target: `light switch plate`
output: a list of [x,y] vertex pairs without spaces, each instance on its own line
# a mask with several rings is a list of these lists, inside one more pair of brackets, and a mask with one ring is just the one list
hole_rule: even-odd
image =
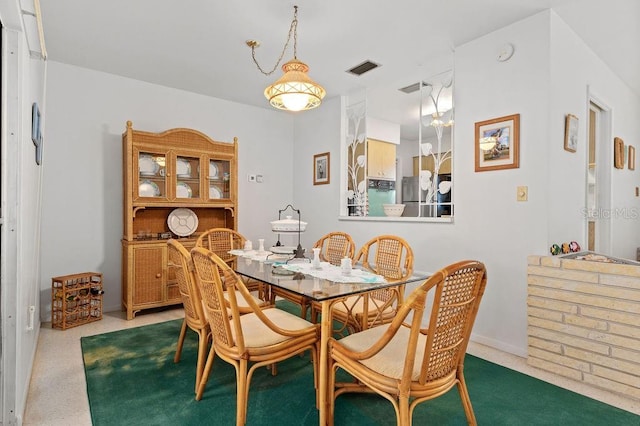
[[528,187],[526,186],[518,186],[517,189],[517,201],[527,201],[528,199]]

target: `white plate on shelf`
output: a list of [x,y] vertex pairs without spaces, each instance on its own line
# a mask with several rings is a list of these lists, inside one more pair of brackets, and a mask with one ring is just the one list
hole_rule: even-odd
[[156,197],[160,196],[160,189],[156,183],[149,180],[144,180],[139,186],[139,197]]
[[212,199],[219,199],[223,198],[223,194],[221,190],[215,185],[210,185],[209,190],[209,198]]
[[139,171],[140,175],[145,176],[152,176],[156,175],[160,167],[158,163],[154,161],[153,157],[149,155],[145,154],[140,154],[138,161]]
[[176,162],[176,175],[180,178],[187,178],[191,177],[191,165],[189,161],[183,158],[178,158]]
[[218,167],[216,163],[212,161],[210,161],[209,170],[209,178],[212,179],[218,179],[219,177],[219,172]]
[[176,187],[176,197],[179,198],[192,198],[192,189],[188,184],[183,182],[179,182]]
[[170,213],[167,220],[168,227],[176,235],[183,237],[189,236],[195,232],[198,226],[198,218],[194,211],[187,208],[177,208]]

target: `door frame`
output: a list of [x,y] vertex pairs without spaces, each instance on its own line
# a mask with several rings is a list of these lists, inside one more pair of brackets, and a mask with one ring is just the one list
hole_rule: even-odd
[[0,409],[2,424],[15,424],[22,413],[16,413],[17,364],[17,288],[18,276],[17,263],[18,251],[17,234],[18,226],[17,215],[18,193],[18,166],[20,158],[19,141],[21,117],[20,66],[19,33],[2,27],[2,70],[1,75],[2,93],[0,110],[2,123],[0,138],[1,142],[0,167],[1,177],[0,202],[1,214],[0,239],[0,325],[2,357],[0,371]]
[[[612,180],[611,172],[612,158],[612,151],[606,141],[612,140],[612,128],[613,114],[610,106],[587,86],[587,100],[586,111],[587,123],[586,130],[590,125],[590,110],[596,110],[596,127],[595,131],[596,163],[596,227],[594,251],[607,254],[611,254],[612,243],[611,218],[606,216],[611,210],[613,196],[611,184]],[[585,182],[588,182],[588,152],[585,156]],[[585,235],[588,240],[588,215],[585,215],[584,223]],[[585,192],[585,207],[587,204],[587,196]],[[587,132],[587,142],[589,137]]]

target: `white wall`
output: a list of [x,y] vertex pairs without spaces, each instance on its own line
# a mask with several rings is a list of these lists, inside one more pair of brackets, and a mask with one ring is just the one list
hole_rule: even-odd
[[[455,55],[455,95],[456,115],[454,169],[454,199],[456,210],[454,223],[336,222],[338,198],[326,198],[327,194],[338,195],[338,178],[332,173],[332,189],[300,185],[295,188],[296,201],[302,210],[313,212],[309,226],[314,230],[304,237],[310,241],[329,231],[340,229],[350,232],[359,245],[376,234],[391,233],[405,238],[415,250],[415,270],[432,271],[460,259],[473,258],[487,264],[489,281],[472,339],[520,355],[526,355],[526,300],[527,294],[526,259],[529,254],[546,254],[551,243],[582,239],[584,222],[574,214],[584,203],[585,174],[584,169],[584,128],[581,129],[578,154],[572,155],[563,150],[564,115],[570,112],[583,117],[586,110],[587,84],[615,106],[615,134],[632,140],[639,132],[632,116],[638,117],[638,99],[580,42],[552,12],[546,11],[457,47]],[[474,168],[474,122],[516,113],[520,114],[520,167],[515,169],[475,173]],[[296,123],[296,163],[304,165],[311,163],[312,152],[331,151],[333,159],[340,154],[340,128],[337,120],[323,120],[304,115]],[[614,203],[629,206],[628,192],[635,173],[625,169],[614,175]],[[507,41],[515,46],[515,55],[507,62],[496,62],[496,49]],[[627,246],[639,246],[637,226],[624,222]],[[529,202],[516,202],[516,188],[521,185],[529,186]],[[338,103],[322,106],[323,115],[337,114]],[[577,48],[579,61],[569,50]],[[307,145],[309,140],[317,141],[311,150]],[[619,192],[628,194],[623,200]]]
[[[296,208],[301,210],[302,219],[308,223],[305,233],[301,235],[302,245],[308,249],[323,235],[327,233],[327,228],[336,231],[347,231],[347,225],[338,221],[340,189],[340,169],[341,159],[340,155],[341,101],[340,97],[333,97],[324,101],[321,107],[296,116],[294,127],[295,142],[294,149],[294,196],[292,200]],[[313,155],[330,151],[330,184],[313,185]]]
[[[586,220],[583,213],[586,197],[585,177],[588,147],[587,142],[588,92],[605,102],[612,115],[612,129],[607,140],[602,141],[607,152],[612,153],[614,136],[620,137],[627,143],[639,148],[640,122],[640,98],[627,86],[598,58],[558,15],[551,12],[551,86],[549,106],[550,137],[549,142],[549,205],[558,207],[549,210],[548,245],[576,240],[585,250],[587,245]],[[640,183],[640,165],[633,172],[625,165],[625,169],[614,169],[612,155],[609,155],[609,161],[606,165],[611,175],[611,207],[613,213],[609,219],[608,212],[602,212],[603,220],[611,222],[612,234],[611,252],[607,254],[623,258],[636,259],[636,249],[640,244],[640,228],[637,223],[640,212],[640,198],[635,196],[635,189]],[[565,114],[575,114],[579,119],[578,149],[576,153],[571,153],[563,149]]]
[[[41,317],[48,322],[50,318],[50,293],[51,277],[86,271],[98,271],[104,274],[105,294],[104,311],[120,310],[121,306],[122,173],[122,135],[127,120],[132,120],[134,129],[157,132],[177,127],[194,128],[216,140],[231,141],[237,135],[239,146],[239,203],[238,214],[239,230],[253,241],[263,236],[271,220],[277,219],[277,210],[292,201],[293,185],[293,116],[270,109],[252,107],[51,61],[49,65],[47,104],[48,119],[45,159],[42,244]],[[263,174],[265,183],[247,183],[247,173]]]
[[0,380],[2,388],[0,394],[2,398],[0,424],[20,424],[24,409],[40,325],[37,313],[31,322],[29,307],[38,307],[40,273],[39,262],[40,249],[41,193],[41,168],[35,164],[35,149],[31,137],[31,111],[34,101],[43,106],[46,67],[42,59],[30,57],[27,41],[19,14],[18,5],[7,2],[0,5],[0,16],[5,26],[2,43],[2,148],[1,181],[2,191],[2,258],[0,307],[2,332]]
[[[488,269],[489,283],[474,332],[475,339],[514,353],[524,354],[526,346],[526,255],[546,250],[546,235],[540,231],[546,229],[546,177],[538,171],[546,166],[546,146],[535,145],[534,141],[546,140],[549,69],[549,15],[540,14],[456,48],[455,58],[455,94],[456,116],[454,171],[454,201],[457,209],[454,223],[336,222],[338,186],[337,176],[331,174],[334,189],[308,186],[295,188],[295,198],[302,211],[314,212],[309,226],[314,230],[304,237],[310,240],[337,228],[349,232],[359,246],[377,234],[390,233],[404,237],[414,249],[416,271],[434,271],[445,265],[461,259],[472,258],[485,262]],[[515,113],[521,113],[521,164],[519,169],[474,173],[474,122]],[[310,140],[318,140],[313,146],[314,152],[331,151],[333,159],[340,153],[338,121],[317,119],[305,115],[296,121],[296,164],[311,164],[312,150],[307,146]],[[495,60],[495,49],[506,41],[516,44],[516,53],[510,61],[501,64]],[[530,202],[516,203],[516,185],[529,185]],[[322,106],[323,114],[330,115],[329,108],[337,110],[338,103]],[[324,197],[329,192],[336,198]],[[330,133],[327,127],[334,122]]]

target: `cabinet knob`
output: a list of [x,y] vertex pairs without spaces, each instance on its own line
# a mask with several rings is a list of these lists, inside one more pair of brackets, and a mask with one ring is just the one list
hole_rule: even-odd
[[156,278],[161,278],[162,276],[162,274],[161,273],[157,273],[156,276]]

